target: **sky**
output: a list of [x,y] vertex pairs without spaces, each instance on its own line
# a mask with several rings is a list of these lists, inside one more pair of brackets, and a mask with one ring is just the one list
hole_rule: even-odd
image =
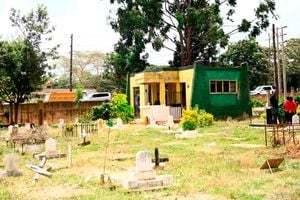
[[[113,51],[114,45],[118,40],[118,34],[113,31],[110,26],[108,20],[108,16],[114,16],[114,9],[109,0],[0,0],[0,36],[4,39],[11,39],[18,35],[16,28],[11,27],[9,19],[9,12],[11,8],[20,9],[22,14],[26,14],[31,10],[36,8],[38,4],[43,4],[47,7],[51,23],[56,27],[53,37],[53,43],[61,45],[59,53],[67,56],[70,52],[70,35],[73,34],[74,51],[100,51],[104,53],[108,53]],[[286,34],[285,39],[296,37],[300,37],[300,28],[298,28],[300,17],[299,9],[300,7],[300,0],[276,0],[276,12],[279,16],[279,20],[270,22],[276,24],[277,27],[288,26],[283,30]],[[253,19],[254,8],[258,4],[259,0],[238,0],[234,22],[227,25],[236,25],[243,18]],[[172,52],[166,49],[156,52],[150,48],[146,49],[149,54],[149,63],[157,65],[167,65],[168,61],[172,59]],[[268,32],[271,33],[271,27],[258,38],[259,43],[266,46],[268,45]],[[234,34],[231,38],[231,42],[235,42],[246,37],[246,34]],[[225,32],[229,32],[233,27],[229,26],[225,28]],[[50,47],[52,44],[46,44]]]

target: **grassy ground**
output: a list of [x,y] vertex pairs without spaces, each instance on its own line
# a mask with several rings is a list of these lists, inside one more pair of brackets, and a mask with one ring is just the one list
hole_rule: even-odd
[[[52,167],[53,178],[41,177],[37,184],[33,180],[34,173],[25,167],[26,163],[39,164],[30,154],[22,155],[20,166],[23,176],[19,177],[0,177],[0,199],[110,199],[114,200],[133,199],[243,199],[251,200],[268,199],[300,199],[300,161],[287,159],[275,173],[271,174],[259,169],[263,162],[268,158],[278,157],[277,154],[284,151],[283,147],[264,147],[264,129],[248,127],[249,121],[232,122],[216,122],[213,126],[199,129],[202,137],[194,139],[177,139],[174,135],[165,133],[160,129],[146,128],[145,126],[135,125],[120,129],[111,131],[107,160],[107,173],[113,177],[121,177],[127,170],[135,166],[135,154],[141,150],[149,150],[154,156],[154,148],[158,147],[162,157],[167,157],[171,160],[165,164],[165,168],[156,172],[161,175],[166,174],[173,175],[175,181],[173,186],[165,189],[153,191],[127,192],[118,182],[115,190],[99,187],[99,176],[103,169],[105,147],[107,136],[107,129],[100,130],[98,134],[90,136],[91,144],[84,147],[78,147],[78,143],[82,142],[81,138],[59,136],[59,130],[51,128],[51,134],[58,142],[57,146],[60,151],[67,152],[68,144],[72,144],[73,151],[73,164],[72,168],[67,168],[67,158],[47,160],[47,165]],[[5,154],[12,152],[12,148],[6,147],[6,143],[0,142],[0,163]]]

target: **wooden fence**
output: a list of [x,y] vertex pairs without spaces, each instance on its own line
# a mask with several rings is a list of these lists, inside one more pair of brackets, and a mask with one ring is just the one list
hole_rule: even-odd
[[[38,125],[42,125],[45,121],[50,125],[54,124],[58,124],[60,119],[64,119],[65,122],[73,122],[77,118],[81,118],[95,106],[101,105],[102,102],[92,101],[94,102],[83,102],[79,105],[77,105],[73,102],[48,102],[32,103],[28,103],[20,104],[18,114],[18,124],[27,123],[32,123]],[[10,110],[8,105],[4,105],[0,104],[0,120],[6,124],[10,123],[4,113]]]

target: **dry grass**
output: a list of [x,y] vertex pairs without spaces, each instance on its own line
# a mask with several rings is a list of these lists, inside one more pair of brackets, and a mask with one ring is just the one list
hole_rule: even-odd
[[[67,158],[47,160],[47,165],[52,168],[53,178],[41,177],[38,183],[33,182],[34,173],[25,167],[26,163],[38,164],[40,162],[35,160],[28,154],[21,156],[20,167],[24,175],[20,177],[0,177],[0,199],[119,199],[161,199],[165,200],[178,199],[207,199],[275,199],[299,199],[300,176],[298,172],[300,168],[300,163],[296,160],[287,160],[280,167],[278,171],[272,174],[259,170],[259,168],[266,158],[275,157],[280,152],[285,150],[281,147],[273,149],[260,146],[264,144],[263,129],[249,128],[247,121],[238,122],[233,120],[232,122],[216,122],[213,126],[199,129],[203,137],[192,139],[176,139],[174,135],[164,134],[162,129],[154,129],[138,125],[134,125],[111,131],[107,159],[107,175],[115,175],[117,180],[125,177],[128,169],[134,167],[136,153],[141,150],[148,150],[153,154],[154,148],[158,147],[162,157],[169,157],[170,161],[165,164],[164,170],[158,170],[157,174],[169,174],[173,175],[175,182],[172,187],[157,191],[147,191],[135,193],[130,193],[121,187],[118,181],[116,190],[112,191],[106,188],[101,188],[99,184],[99,177],[103,169],[105,148],[107,140],[107,129],[100,130],[98,134],[90,136],[91,145],[79,148],[78,143],[82,142],[81,138],[67,138],[59,136],[59,130],[51,128],[51,134],[58,142],[57,146],[60,151],[67,152],[67,146],[71,143],[73,150],[73,164],[71,168],[67,168]],[[12,152],[11,147],[6,147],[5,143],[0,143],[0,160],[8,153]]]

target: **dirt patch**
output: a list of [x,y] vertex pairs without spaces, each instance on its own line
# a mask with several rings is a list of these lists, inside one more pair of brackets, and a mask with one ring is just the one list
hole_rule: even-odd
[[279,155],[284,156],[288,157],[286,158],[295,159],[299,159],[300,161],[300,144],[298,143],[299,144],[294,145],[296,144],[290,144],[286,145],[285,150],[285,152],[279,154]]
[[264,147],[264,145],[252,144],[232,144],[231,146],[243,148],[260,148]]
[[68,198],[75,197],[80,195],[87,194],[88,192],[77,185],[64,185],[66,184],[63,185],[51,186],[40,188],[37,190],[32,191],[30,192],[30,196],[26,197],[26,199],[48,199],[46,200],[55,199]]
[[180,196],[174,195],[166,197],[161,197],[161,200],[226,200],[226,198],[219,196],[210,195],[210,194],[199,193],[197,194],[192,194],[184,196]]

